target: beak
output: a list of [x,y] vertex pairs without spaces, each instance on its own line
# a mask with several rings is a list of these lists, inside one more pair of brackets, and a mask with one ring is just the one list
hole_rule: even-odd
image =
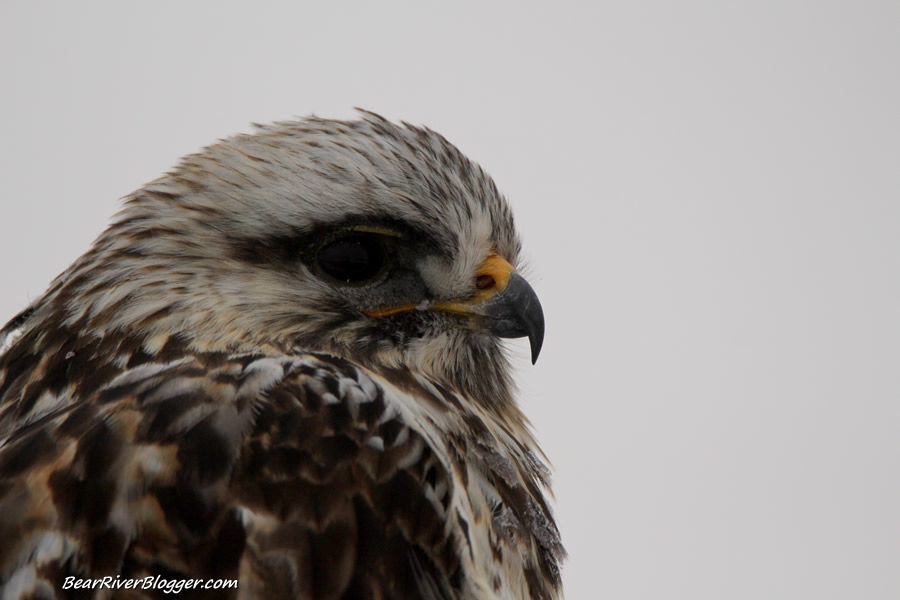
[[512,338],[529,337],[532,363],[535,364],[542,347],[545,327],[542,307],[534,290],[522,276],[512,272],[504,289],[482,303],[481,307],[484,312],[483,322],[486,329],[498,337]]
[[[536,362],[542,346],[544,335],[544,320],[542,308],[536,293],[524,278],[504,259],[493,253],[481,265],[476,273],[476,286],[479,290],[472,299],[462,302],[435,303],[426,309],[462,314],[471,317],[478,327],[502,338],[513,338],[528,337],[530,342],[532,363]],[[404,305],[367,312],[368,316],[381,317],[422,308],[415,305]]]

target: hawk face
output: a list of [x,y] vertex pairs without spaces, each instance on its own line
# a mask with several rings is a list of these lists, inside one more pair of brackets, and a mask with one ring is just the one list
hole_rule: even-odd
[[360,122],[309,120],[277,124],[211,146],[129,197],[110,228],[32,305],[0,331],[0,552],[0,585],[11,598],[52,594],[64,577],[172,575],[188,578],[241,578],[236,597],[557,598],[560,592],[559,564],[565,554],[542,489],[550,485],[536,442],[514,401],[500,338],[529,336],[536,356],[543,336],[543,317],[535,293],[516,272],[519,249],[510,211],[489,178],[438,134],[369,116]]
[[101,332],[119,329],[143,335],[148,352],[160,347],[172,332],[197,348],[232,351],[265,345],[334,353],[375,370],[411,368],[487,404],[504,404],[511,399],[508,366],[498,338],[529,336],[535,360],[543,338],[543,316],[535,292],[515,270],[520,248],[510,210],[491,179],[441,136],[426,129],[394,125],[372,114],[362,121],[346,122],[312,119],[260,127],[257,133],[228,139],[186,158],[175,171],[128,197],[124,210],[67,278],[56,283],[62,299],[68,298],[69,322]]

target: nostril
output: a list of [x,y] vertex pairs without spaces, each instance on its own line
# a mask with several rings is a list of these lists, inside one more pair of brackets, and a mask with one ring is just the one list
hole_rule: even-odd
[[496,287],[496,282],[494,278],[490,275],[485,274],[483,275],[479,275],[476,279],[476,285],[477,289],[482,290],[492,289],[492,288]]

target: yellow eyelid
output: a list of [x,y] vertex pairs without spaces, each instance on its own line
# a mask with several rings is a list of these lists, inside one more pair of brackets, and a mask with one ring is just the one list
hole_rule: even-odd
[[401,238],[401,234],[393,230],[370,226],[357,226],[349,228],[349,231],[365,233],[369,233],[386,236],[388,237]]

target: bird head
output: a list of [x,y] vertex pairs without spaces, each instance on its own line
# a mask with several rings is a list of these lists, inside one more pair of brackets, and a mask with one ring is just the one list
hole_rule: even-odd
[[68,323],[100,332],[119,330],[143,337],[146,352],[157,350],[174,334],[200,350],[247,351],[264,346],[333,353],[375,370],[410,367],[461,392],[501,401],[510,396],[509,371],[500,338],[529,337],[534,361],[543,343],[543,314],[535,292],[517,271],[520,247],[510,209],[489,176],[441,136],[425,128],[394,124],[368,112],[363,120],[346,122],[313,118],[258,127],[256,133],[228,138],[184,159],[175,170],[130,195],[111,226],[57,283],[58,293],[66,299]]

